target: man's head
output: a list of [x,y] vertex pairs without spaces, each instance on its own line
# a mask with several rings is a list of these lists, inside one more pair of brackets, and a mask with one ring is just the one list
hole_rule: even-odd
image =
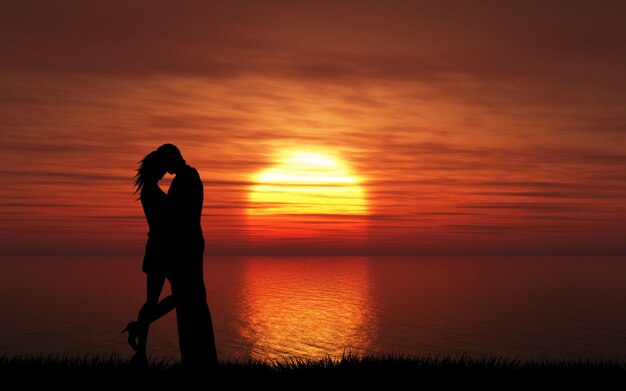
[[175,174],[181,166],[186,164],[179,149],[173,144],[162,144],[157,150],[162,156],[164,167],[166,171],[170,174]]

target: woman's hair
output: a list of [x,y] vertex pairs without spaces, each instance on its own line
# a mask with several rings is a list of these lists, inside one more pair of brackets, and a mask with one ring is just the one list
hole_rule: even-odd
[[160,175],[164,173],[162,153],[156,150],[151,152],[140,161],[134,181],[135,193],[140,193],[146,182],[152,179],[156,180],[160,179]]

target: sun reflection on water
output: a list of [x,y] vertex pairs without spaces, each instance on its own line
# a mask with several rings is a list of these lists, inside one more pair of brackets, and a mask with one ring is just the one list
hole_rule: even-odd
[[340,356],[345,352],[364,353],[370,345],[377,328],[373,316],[367,259],[353,258],[336,262],[329,258],[321,259],[302,259],[250,260],[245,269],[240,334],[251,348],[250,357],[260,360],[290,356],[320,358],[328,356]]

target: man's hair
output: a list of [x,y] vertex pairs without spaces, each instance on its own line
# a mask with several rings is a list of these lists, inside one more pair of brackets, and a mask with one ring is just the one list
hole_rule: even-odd
[[162,145],[157,149],[162,155],[164,159],[172,161],[181,161],[184,163],[185,161],[180,151],[175,145],[167,143]]

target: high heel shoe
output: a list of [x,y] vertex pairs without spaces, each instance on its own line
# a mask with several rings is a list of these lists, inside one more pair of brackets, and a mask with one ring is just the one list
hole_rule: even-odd
[[135,321],[130,321],[127,325],[123,331],[122,329],[122,334],[126,332],[128,332],[128,343],[131,347],[133,350],[137,351],[138,349],[137,341],[140,331],[140,326],[139,322]]

